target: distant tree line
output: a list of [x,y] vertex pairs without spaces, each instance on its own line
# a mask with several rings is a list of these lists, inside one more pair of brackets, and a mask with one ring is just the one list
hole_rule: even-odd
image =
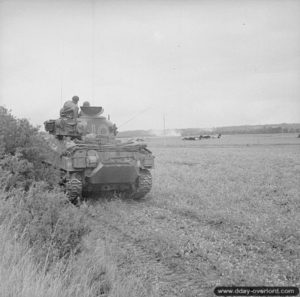
[[248,126],[228,127],[224,127],[216,128],[215,131],[216,133],[227,134],[262,134],[283,133],[300,133],[300,124],[282,124],[280,125],[270,125]]
[[[290,124],[282,123],[284,124],[262,125],[249,125],[239,126],[219,127],[211,129],[191,128],[182,129],[178,129],[174,130],[183,136],[197,136],[205,134],[210,134],[208,135],[215,134],[262,134],[285,133],[300,133],[300,124]],[[153,130],[134,130],[132,131],[123,131],[119,132],[118,137],[151,137],[156,135],[153,134]],[[161,131],[160,135],[163,135],[163,131]]]

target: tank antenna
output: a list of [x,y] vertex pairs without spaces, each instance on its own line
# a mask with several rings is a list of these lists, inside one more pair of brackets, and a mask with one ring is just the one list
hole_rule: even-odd
[[119,128],[123,126],[134,119],[147,111],[152,108],[151,106],[143,110],[137,114],[136,114],[128,120],[124,122],[120,125],[119,124]]
[[64,33],[62,30],[61,35],[62,33],[61,38],[61,57],[60,78],[60,105],[62,105],[63,95],[63,88],[64,72],[63,62],[64,60]]
[[95,0],[92,0],[92,9],[91,28],[91,47],[92,67],[91,71],[92,73],[92,77],[91,81],[92,85],[92,95],[93,101],[95,98],[95,3],[96,5]]

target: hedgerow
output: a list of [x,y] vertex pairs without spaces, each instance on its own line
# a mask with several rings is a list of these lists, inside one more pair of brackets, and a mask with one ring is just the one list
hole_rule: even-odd
[[57,187],[59,176],[58,172],[44,163],[45,158],[50,149],[40,133],[38,127],[34,127],[25,119],[16,119],[5,107],[0,107],[0,224],[9,222],[11,231],[34,250],[34,258],[48,266],[52,263],[61,259],[66,259],[72,255],[79,253],[81,249],[81,237],[90,230],[85,222],[85,215],[82,209],[71,204],[61,189]]
[[27,119],[17,119],[5,108],[0,106],[0,163],[1,169],[9,173],[10,176],[5,187],[7,191],[13,187],[28,190],[33,181],[41,181],[45,180],[52,187],[58,183],[59,175],[57,171],[50,167],[45,165],[44,161],[50,149],[39,131],[39,127],[33,127]]

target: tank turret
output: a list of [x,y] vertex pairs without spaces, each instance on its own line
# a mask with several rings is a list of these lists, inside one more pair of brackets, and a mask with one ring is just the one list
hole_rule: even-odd
[[101,115],[104,111],[103,107],[97,106],[89,106],[88,107],[86,103],[85,106],[81,106],[79,116],[77,119],[72,118],[62,117],[56,120],[49,120],[44,122],[45,130],[51,134],[56,136],[56,138],[60,140],[64,137],[69,137],[72,139],[82,139],[82,137],[88,134],[93,134],[98,137],[99,140],[101,137],[103,142],[109,142],[114,139],[117,134],[117,129],[116,125],[111,122]]
[[96,135],[99,137],[107,138],[109,142],[109,140],[114,139],[117,134],[117,129],[116,125],[109,120],[102,116],[101,115],[104,111],[105,110],[101,107],[89,106],[82,106],[81,109],[80,113],[79,122],[86,126],[86,133],[91,133]]

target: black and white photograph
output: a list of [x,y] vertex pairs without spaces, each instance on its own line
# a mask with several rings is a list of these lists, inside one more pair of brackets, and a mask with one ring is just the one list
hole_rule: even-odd
[[19,0],[0,0],[0,297],[199,297],[228,296],[299,296],[300,280],[300,0]]

